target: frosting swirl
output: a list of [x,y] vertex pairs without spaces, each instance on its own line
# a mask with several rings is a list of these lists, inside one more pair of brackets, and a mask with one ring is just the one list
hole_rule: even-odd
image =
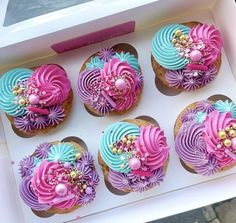
[[207,146],[207,150],[210,154],[214,154],[219,161],[221,165],[221,166],[225,166],[233,162],[234,160],[231,156],[226,153],[226,149],[232,151],[233,151],[233,149],[230,145],[228,148],[223,144],[221,144],[219,137],[219,132],[223,130],[228,126],[232,125],[236,123],[236,119],[233,119],[230,113],[224,113],[220,114],[217,110],[211,113],[206,117],[205,122],[205,127],[203,131],[203,137],[206,142]]
[[144,162],[145,165],[151,169],[149,170],[155,170],[163,166],[167,159],[168,159],[168,155],[169,151],[166,141],[166,137],[164,136],[164,132],[160,128],[149,125],[149,126],[145,127],[141,127],[140,134],[139,136],[135,142],[136,145],[140,150],[143,154],[146,154],[146,158]]
[[221,35],[219,30],[214,27],[216,26],[206,24],[200,25],[202,24],[198,24],[196,27],[192,28],[189,34],[190,36],[193,40],[194,41],[202,40],[205,45],[204,53],[201,55],[203,55],[204,63],[207,66],[212,65],[220,55],[221,54],[221,50],[223,43]]
[[71,88],[70,82],[68,78],[67,77],[65,70],[60,67],[60,66],[53,64],[49,64],[47,65],[43,65],[35,70],[32,75],[29,79],[27,85],[28,96],[29,95],[35,95],[39,97],[39,104],[43,105],[44,106],[49,106],[61,104],[67,99]]
[[23,88],[25,88],[26,83],[30,76],[32,75],[33,71],[28,69],[18,68],[19,69],[14,69],[7,72],[1,77],[0,82],[0,107],[3,111],[9,115],[14,116],[18,116],[23,115],[27,112],[26,111],[25,107],[19,104],[19,99],[13,93],[13,89],[14,87],[19,85]]
[[172,38],[176,30],[180,30],[183,34],[188,35],[190,31],[190,28],[186,26],[178,24],[171,24],[161,28],[155,35],[152,41],[152,47],[151,51],[153,56],[158,63],[162,66],[167,69],[174,70],[176,70],[184,68],[188,63],[188,59],[180,56],[179,51],[175,48],[171,42],[171,38]]
[[[121,158],[122,154],[116,154],[112,153],[110,146],[114,143],[122,139],[124,136],[129,135],[139,136],[140,132],[140,131],[139,127],[133,124],[125,122],[116,122],[118,123],[114,123],[106,128],[100,142],[100,153],[102,158],[109,167],[113,170],[118,172],[127,173],[131,171],[131,169],[127,161],[125,164],[124,164],[122,159]],[[123,167],[121,170],[121,165],[125,165]]]
[[19,189],[20,195],[23,201],[31,208],[38,211],[45,211],[50,209],[51,207],[50,205],[46,204],[42,204],[38,202],[38,198],[35,194],[32,187],[31,183],[32,177],[30,176],[26,176],[28,177],[24,177],[20,184]]

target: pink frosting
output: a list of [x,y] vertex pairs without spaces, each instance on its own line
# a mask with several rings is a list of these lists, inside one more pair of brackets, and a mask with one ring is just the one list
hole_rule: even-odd
[[221,50],[223,43],[221,35],[219,30],[214,27],[213,25],[203,24],[204,25],[198,24],[196,27],[192,28],[189,35],[190,35],[191,39],[195,42],[202,40],[205,45],[205,48],[204,48],[202,57],[206,66],[212,65],[220,55],[221,54]]
[[135,75],[135,70],[126,62],[122,62],[117,58],[113,58],[108,62],[104,64],[104,68],[101,71],[101,76],[104,83],[103,89],[105,89],[105,91],[104,95],[107,97],[111,97],[112,99],[111,103],[113,104],[115,110],[118,111],[126,110],[130,108],[135,102],[136,101],[137,93],[138,93],[136,89],[137,81]]
[[29,79],[27,85],[28,92],[29,98],[33,95],[38,96],[39,98],[39,104],[47,106],[62,104],[68,97],[71,87],[70,81],[67,77],[65,70],[60,67],[60,66],[54,64],[51,64],[47,65],[43,65],[35,70],[33,74]]
[[[48,162],[45,160],[39,165],[41,166],[36,167],[33,178],[32,179],[32,184],[34,191],[38,198],[39,203],[44,204],[48,204],[59,209],[65,209],[73,207],[76,203],[77,199],[76,200],[76,195],[74,194],[72,189],[73,189],[68,180],[66,176],[69,174],[69,170],[67,169],[62,165],[57,162]],[[56,192],[56,185],[60,183],[63,184],[67,187],[67,193],[62,196],[61,196],[57,193]]]
[[234,149],[232,148],[226,148],[223,144],[220,148],[216,146],[220,144],[221,144],[218,135],[219,130],[223,130],[228,126],[232,124],[236,123],[236,119],[233,119],[230,113],[229,112],[220,114],[218,111],[212,111],[206,118],[205,123],[205,127],[203,133],[203,137],[207,145],[207,150],[210,154],[214,154],[219,161],[221,166],[226,166],[231,163],[235,160],[230,156],[226,154],[228,150],[232,151]]
[[140,135],[135,142],[135,143],[138,149],[139,148],[141,153],[146,157],[144,161],[144,164],[152,170],[155,170],[163,166],[166,161],[168,157],[169,150],[164,133],[160,128],[149,125],[149,126],[145,127],[141,127],[140,134]]

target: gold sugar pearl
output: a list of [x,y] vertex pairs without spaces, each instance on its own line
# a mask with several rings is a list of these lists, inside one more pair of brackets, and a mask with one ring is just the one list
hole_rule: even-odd
[[80,159],[81,157],[81,153],[77,153],[76,155],[76,159]]
[[18,86],[14,86],[13,89],[14,90],[18,90],[20,88]]
[[226,147],[230,147],[232,143],[231,140],[227,139],[224,140],[224,144]]
[[18,93],[17,90],[14,90],[13,92],[13,96],[14,94],[15,96],[19,94]]
[[179,36],[183,35],[182,34],[181,30],[176,30],[175,33],[175,35],[179,37]]
[[231,129],[230,126],[227,126],[225,129],[226,132],[230,132]]
[[189,41],[190,37],[188,36],[186,36],[186,41]]
[[171,40],[172,44],[174,44],[178,41],[175,39],[173,39]]
[[128,140],[132,140],[133,137],[130,135],[128,136]]
[[117,152],[119,154],[123,153],[122,152],[122,150],[118,149]]
[[236,129],[236,124],[233,124],[232,126],[235,131]]
[[77,177],[77,173],[75,171],[71,171],[70,174],[71,178],[76,178]]
[[24,91],[22,89],[18,89],[17,92],[19,94],[20,94]]
[[111,143],[109,146],[112,150],[113,146]]
[[129,140],[127,142],[128,147],[130,145],[131,145],[132,142]]
[[84,189],[88,188],[87,187],[87,185],[85,184],[81,187]]
[[185,35],[181,35],[180,37],[180,41],[185,41],[186,39]]
[[26,104],[26,100],[22,98],[19,100],[19,104],[23,106],[24,105]]
[[233,138],[234,137],[236,137],[236,131],[234,130],[230,130],[229,132],[229,136]]
[[113,148],[112,151],[112,153],[117,153],[117,149],[115,148]]
[[186,40],[183,40],[182,43],[185,44],[187,43]]
[[225,139],[226,137],[227,136],[225,131],[220,131],[219,130],[218,135],[220,139]]
[[122,140],[123,143],[126,143],[127,141],[126,137],[125,139],[124,137]]

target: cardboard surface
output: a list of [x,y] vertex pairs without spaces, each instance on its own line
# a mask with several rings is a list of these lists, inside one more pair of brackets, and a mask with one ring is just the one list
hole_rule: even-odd
[[[87,222],[93,222],[97,212],[101,216],[111,216],[109,213],[115,212],[120,210],[136,210],[141,203],[143,210],[149,210],[148,204],[148,200],[152,200],[156,205],[161,197],[165,198],[178,191],[185,198],[185,191],[202,185],[210,191],[212,186],[206,184],[217,178],[223,183],[225,176],[236,173],[236,168],[208,177],[199,176],[186,171],[181,165],[174,149],[173,127],[177,116],[182,109],[192,102],[205,99],[214,94],[224,94],[229,96],[236,102],[236,95],[235,80],[224,51],[222,54],[222,65],[216,80],[204,88],[194,92],[182,93],[175,96],[167,96],[159,92],[155,86],[155,76],[151,64],[151,40],[154,34],[164,23],[153,27],[82,48],[29,64],[24,65],[27,67],[33,67],[45,63],[57,63],[64,67],[71,81],[74,92],[76,95],[76,84],[79,71],[85,59],[92,54],[101,48],[114,45],[120,43],[129,43],[135,47],[139,56],[139,61],[144,77],[144,89],[142,97],[137,108],[126,114],[119,116],[95,117],[89,114],[85,109],[79,98],[75,96],[72,111],[66,122],[48,135],[38,135],[32,138],[26,139],[22,139],[14,134],[8,121],[3,113],[1,113],[7,142],[11,159],[16,163],[13,165],[17,186],[20,180],[17,163],[25,156],[31,154],[39,143],[60,140],[68,136],[77,136],[85,141],[90,152],[94,155],[96,167],[100,176],[100,183],[97,189],[97,196],[94,202],[87,206],[77,210],[72,213],[63,215],[55,215],[47,219],[41,219],[35,216],[27,206],[22,201],[21,203],[25,219],[25,223],[41,223],[45,222],[50,223],[68,222],[80,218]],[[97,154],[99,142],[102,130],[108,125],[114,122],[128,118],[132,118],[143,115],[147,115],[152,117],[157,120],[167,137],[167,141],[171,148],[170,153],[170,160],[165,181],[161,185],[143,193],[133,193],[123,196],[118,196],[113,194],[106,188],[100,167],[97,161]],[[177,18],[167,22],[183,22],[196,20],[209,23],[214,23],[211,12],[206,10],[184,17]],[[159,217],[167,214],[176,213],[176,211],[168,209],[162,214],[154,213],[146,215],[146,220],[152,220],[154,216]],[[188,209],[185,204],[175,210],[180,212]],[[141,212],[137,217],[137,223],[139,218],[144,219],[146,214]],[[96,223],[106,222],[101,218],[96,220]],[[122,222],[130,222],[129,218],[125,218]],[[192,202],[189,206],[189,208],[194,207],[194,202]],[[130,216],[129,211],[123,215]],[[205,203],[203,200],[198,206]],[[143,207],[143,201],[147,206]],[[215,200],[213,196],[211,200]],[[172,199],[175,200],[173,195]]]

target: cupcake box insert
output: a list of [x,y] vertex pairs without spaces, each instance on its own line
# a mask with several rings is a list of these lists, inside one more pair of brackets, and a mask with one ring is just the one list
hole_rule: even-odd
[[[29,21],[22,22],[18,27],[23,27],[18,39],[14,37],[11,41],[16,41],[5,45],[3,40],[0,47],[0,67],[1,73],[15,66],[19,62],[23,62],[20,66],[30,68],[38,66],[44,63],[54,63],[59,64],[65,69],[72,84],[72,89],[76,95],[77,80],[80,68],[86,59],[95,52],[104,47],[112,46],[121,43],[127,43],[136,48],[144,79],[144,86],[142,95],[137,107],[127,113],[117,116],[95,117],[87,112],[79,97],[74,97],[72,110],[67,120],[54,131],[46,135],[38,135],[28,139],[24,139],[15,135],[5,115],[1,113],[2,123],[0,133],[0,161],[3,171],[0,175],[9,180],[8,184],[12,184],[10,190],[16,195],[8,202],[12,202],[12,208],[6,218],[12,214],[12,209],[16,210],[14,215],[20,223],[33,223],[86,222],[110,222],[111,216],[114,222],[130,222],[130,218],[136,222],[145,222],[185,211],[229,198],[234,197],[236,193],[234,186],[236,182],[236,167],[209,177],[200,176],[187,172],[181,165],[174,149],[174,124],[176,118],[183,108],[195,101],[203,100],[213,95],[222,94],[228,96],[236,102],[236,47],[233,37],[236,31],[232,28],[236,19],[236,6],[233,0],[200,1],[192,2],[185,0],[168,1],[161,0],[157,1],[140,1],[135,5],[129,4],[113,9],[112,4],[117,4],[113,1],[95,5],[91,10],[102,7],[104,19],[99,11],[93,18],[93,22],[87,17],[82,18],[89,24],[74,24],[75,8],[54,12],[50,15],[61,15],[58,19],[29,27]],[[63,215],[57,215],[47,218],[39,218],[20,200],[17,190],[20,179],[18,172],[18,163],[25,156],[32,153],[37,145],[42,142],[51,142],[68,136],[77,136],[84,140],[95,159],[95,165],[100,177],[101,181],[97,188],[97,197],[93,203],[71,213]],[[104,129],[111,123],[129,118],[134,118],[143,115],[156,119],[165,133],[170,148],[170,159],[165,180],[161,185],[143,193],[131,193],[121,196],[111,193],[107,188],[103,180],[102,172],[97,160],[100,138]],[[222,52],[222,63],[219,73],[214,81],[205,87],[194,92],[183,92],[174,96],[168,96],[160,92],[155,85],[155,76],[151,64],[151,40],[157,30],[168,23],[181,23],[191,21],[198,21],[216,25],[221,30],[224,40],[224,48]],[[135,32],[110,39],[57,55],[50,47],[54,44],[77,36],[86,34],[131,21],[136,21]],[[38,28],[38,30],[47,30],[48,33],[34,33],[36,39],[32,40],[29,31]],[[16,25],[12,27],[0,28],[0,32],[6,29],[5,36],[11,32],[17,32]],[[5,204],[1,201],[9,198],[7,193],[1,195],[0,206]],[[38,59],[33,62],[27,62],[29,58],[34,59],[43,55],[48,56],[43,59]],[[0,184],[2,191],[7,189],[5,182]],[[33,18],[32,21],[42,21],[43,16],[39,18]],[[29,51],[33,43],[35,47],[34,51]],[[8,222],[14,222],[13,216],[10,217]],[[23,42],[22,32],[27,41]],[[78,19],[77,23],[82,23],[82,19]],[[6,177],[14,173],[14,177]],[[53,27],[58,30],[49,30]],[[50,14],[44,16],[48,19]],[[125,12],[125,7],[130,10]],[[120,12],[114,16],[114,12]],[[67,20],[63,24],[59,22]]]

